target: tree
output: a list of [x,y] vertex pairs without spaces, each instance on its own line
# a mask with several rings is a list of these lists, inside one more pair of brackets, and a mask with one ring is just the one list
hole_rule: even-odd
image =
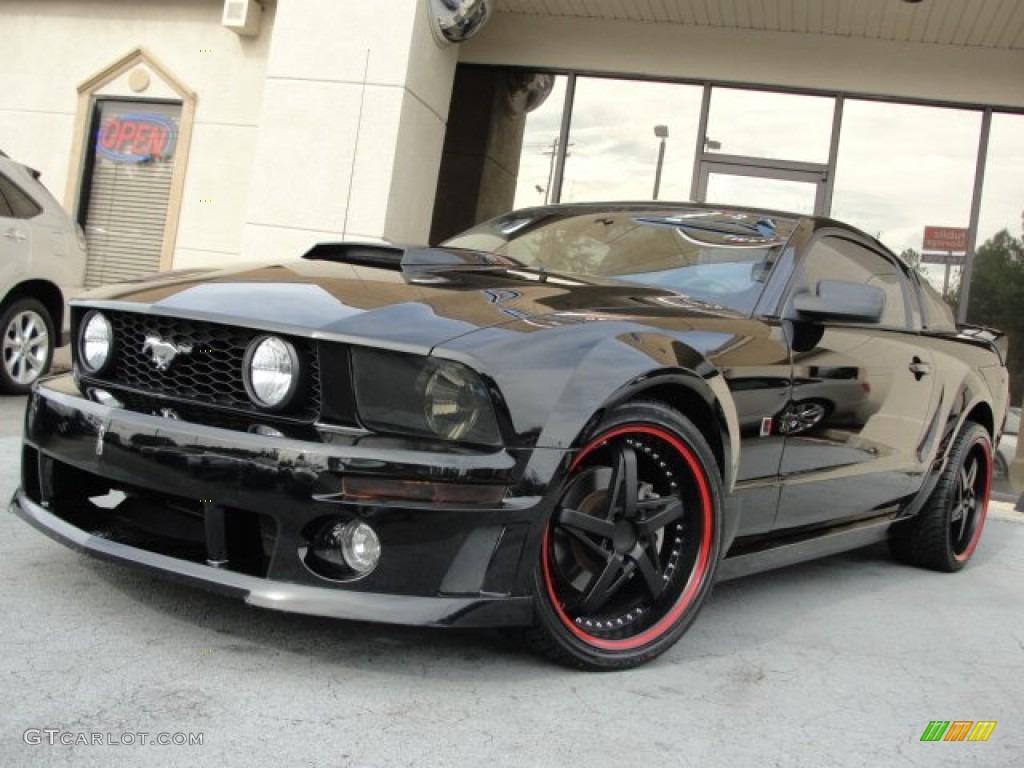
[[1008,339],[1008,362],[1012,402],[1019,402],[1024,393],[1024,314],[1021,310],[1024,306],[1024,238],[1015,237],[1005,228],[977,248],[968,307],[968,321],[974,324],[994,327],[1005,333]]
[[900,253],[900,258],[909,266],[913,269],[920,272],[921,260],[919,252],[912,248],[907,248]]
[[[913,248],[907,248],[900,253],[900,257],[910,268],[918,273],[922,280],[927,280],[939,291],[940,285],[933,282],[922,262],[921,254]],[[954,271],[949,282],[948,288],[943,295],[944,300],[953,308],[955,314],[959,299],[960,273]]]

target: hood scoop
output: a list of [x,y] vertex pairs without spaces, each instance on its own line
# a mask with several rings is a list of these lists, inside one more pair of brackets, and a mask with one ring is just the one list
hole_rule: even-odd
[[329,242],[317,244],[303,255],[303,259],[335,262],[400,271],[421,268],[506,268],[521,266],[517,262],[502,256],[484,252],[452,248],[400,246],[387,244],[348,242]]

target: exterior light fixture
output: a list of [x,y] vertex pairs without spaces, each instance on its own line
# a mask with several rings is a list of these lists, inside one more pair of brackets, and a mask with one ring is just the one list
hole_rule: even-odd
[[472,37],[486,24],[492,12],[494,0],[427,0],[432,18],[431,27],[437,39],[444,44],[464,42]]
[[656,125],[654,128],[654,135],[660,140],[653,191],[653,199],[657,200],[659,194],[662,170],[664,160],[666,141],[669,135],[669,130],[667,125]]

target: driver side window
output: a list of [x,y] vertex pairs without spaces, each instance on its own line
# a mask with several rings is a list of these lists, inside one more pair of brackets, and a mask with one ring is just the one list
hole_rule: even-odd
[[814,243],[803,261],[794,293],[805,291],[814,292],[818,283],[823,280],[835,280],[859,283],[876,287],[884,293],[884,305],[879,325],[902,328],[906,326],[906,307],[899,268],[881,255],[853,241],[834,236],[826,236]]

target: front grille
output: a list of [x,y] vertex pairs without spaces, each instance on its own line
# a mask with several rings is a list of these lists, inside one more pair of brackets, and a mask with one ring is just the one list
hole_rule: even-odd
[[[90,380],[103,381],[144,393],[151,393],[179,400],[251,413],[262,413],[247,396],[242,376],[245,352],[250,342],[265,331],[189,319],[104,310],[104,314],[112,324],[115,341],[115,359],[112,369]],[[306,422],[316,421],[321,409],[321,389],[319,363],[315,345],[312,340],[295,337],[284,337],[294,345],[306,375],[291,407],[280,415],[287,418]],[[177,356],[167,371],[158,370],[149,355],[142,352],[145,340],[150,334],[177,344],[191,344],[192,353]]]

